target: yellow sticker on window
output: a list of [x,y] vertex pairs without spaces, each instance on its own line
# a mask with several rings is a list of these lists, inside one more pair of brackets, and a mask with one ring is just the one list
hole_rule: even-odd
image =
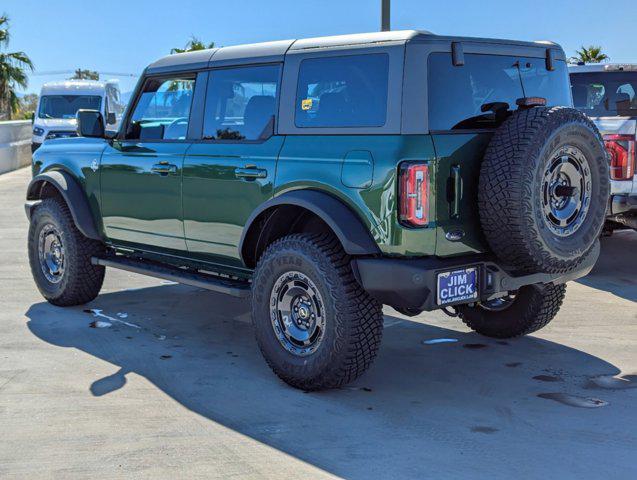
[[311,109],[313,104],[313,100],[310,98],[306,98],[308,99],[303,99],[301,105],[302,110],[306,111]]

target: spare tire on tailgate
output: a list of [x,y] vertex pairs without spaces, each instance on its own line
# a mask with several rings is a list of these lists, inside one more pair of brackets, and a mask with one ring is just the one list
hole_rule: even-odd
[[517,270],[528,272],[561,273],[575,269],[595,243],[603,226],[609,193],[609,167],[602,139],[596,127],[585,115],[574,109],[562,107],[537,107],[517,111],[498,128],[490,142],[481,167],[478,198],[481,224],[489,246],[504,263]]

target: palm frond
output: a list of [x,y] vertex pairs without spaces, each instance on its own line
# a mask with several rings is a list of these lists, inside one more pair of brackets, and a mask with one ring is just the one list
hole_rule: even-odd
[[[30,58],[23,51],[0,53],[0,109],[11,118],[11,115],[19,110],[20,106],[20,100],[16,92],[17,88],[26,89],[28,85],[28,76],[27,72],[33,71],[34,66]],[[0,16],[0,46],[7,46],[10,38],[9,29],[9,18],[5,13]]]
[[572,63],[577,63],[581,62],[588,63],[600,63],[608,60],[611,58],[609,56],[602,52],[602,46],[597,46],[592,45],[588,47],[581,46],[580,50],[576,50],[576,55],[568,60]]
[[15,85],[25,88],[28,86],[28,77],[26,73],[23,69],[14,66],[8,69],[8,76],[11,82]]
[[214,48],[216,42],[211,42],[207,44],[202,41],[198,38],[193,35],[184,48],[175,48],[171,49],[171,54],[182,53],[201,50],[210,49]]
[[8,30],[9,24],[9,17],[5,14],[0,15],[0,45],[8,45],[10,37],[9,28]]
[[33,72],[34,66],[30,58],[26,54],[25,52],[20,51],[18,52],[14,52],[6,54],[14,63],[16,65],[29,70]]

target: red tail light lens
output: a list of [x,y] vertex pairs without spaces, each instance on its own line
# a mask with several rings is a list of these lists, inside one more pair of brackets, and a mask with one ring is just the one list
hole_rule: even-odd
[[429,198],[430,190],[429,167],[427,164],[406,163],[400,167],[400,178],[399,187],[400,209],[399,216],[401,223],[410,226],[426,226],[429,222]]
[[635,137],[631,135],[624,135],[613,134],[609,135],[604,135],[604,141],[607,150],[610,156],[610,175],[612,180],[632,180],[635,172]]

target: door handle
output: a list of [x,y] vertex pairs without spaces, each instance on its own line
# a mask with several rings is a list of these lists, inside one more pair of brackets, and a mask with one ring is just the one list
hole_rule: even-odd
[[267,170],[254,167],[247,167],[245,168],[235,168],[235,175],[237,178],[241,178],[249,180],[253,180],[259,178],[267,178]]
[[166,175],[174,173],[178,172],[177,171],[177,166],[173,164],[164,163],[160,163],[158,164],[154,164],[151,169],[151,172],[156,173],[162,175]]

